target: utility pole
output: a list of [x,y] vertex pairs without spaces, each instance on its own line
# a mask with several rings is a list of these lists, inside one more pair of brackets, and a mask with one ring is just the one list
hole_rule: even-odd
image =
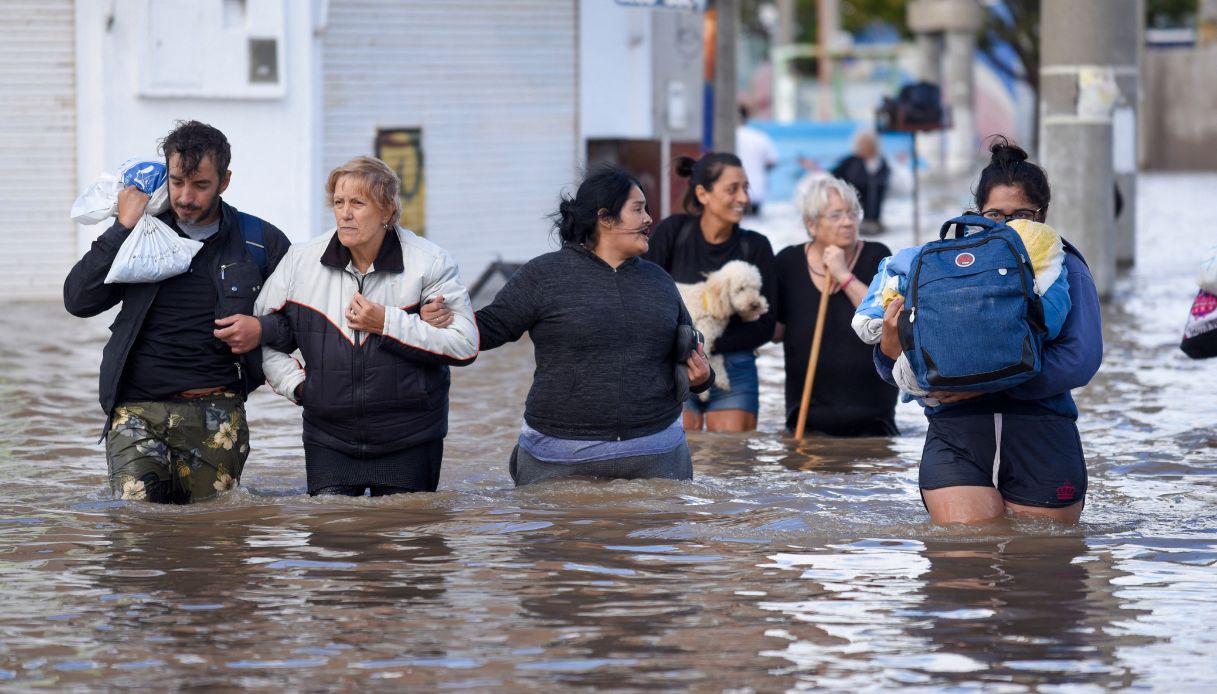
[[796,21],[795,0],[777,0],[778,22],[774,38],[776,46],[787,46],[794,43],[794,33]]
[[1120,50],[1116,44],[1136,42],[1135,22],[1129,20],[1138,9],[1138,0],[1073,0],[1069,2],[1044,2],[1041,7],[1041,111],[1040,158],[1053,189],[1049,222],[1080,249],[1087,260],[1100,297],[1109,297],[1114,284],[1117,252],[1114,211],[1113,111],[1119,97]]
[[1197,11],[1197,44],[1202,46],[1217,43],[1217,0],[1199,0]]
[[738,102],[736,82],[737,42],[740,20],[740,0],[711,0],[706,16],[706,50],[711,53],[707,56],[707,78],[711,86],[712,102],[705,105],[712,114],[711,128],[704,138],[715,152],[735,152],[735,131],[738,119]]
[[831,48],[839,31],[839,7],[838,0],[817,0],[817,79],[818,83],[817,112],[818,119],[825,121],[833,119],[835,109],[832,103],[832,75],[833,69]]
[[795,47],[795,33],[796,23],[795,0],[778,0],[777,6],[778,18],[774,41],[770,51],[770,56],[773,78],[771,109],[771,118],[777,122],[788,123],[794,121],[796,116],[796,85],[790,63],[793,57],[792,51]]

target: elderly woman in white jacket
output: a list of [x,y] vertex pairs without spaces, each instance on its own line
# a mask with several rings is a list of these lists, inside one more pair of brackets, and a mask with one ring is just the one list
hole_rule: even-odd
[[[471,364],[478,354],[478,336],[467,291],[460,282],[454,262],[443,249],[397,225],[399,178],[382,160],[358,156],[330,173],[325,190],[336,219],[336,229],[312,241],[294,245],[264,286],[256,305],[257,315],[276,314],[282,318],[263,337],[264,371],[273,390],[303,406],[303,439],[309,494],[378,495],[416,491],[434,491],[438,484],[448,412],[449,367]],[[420,306],[435,300],[447,308],[440,328],[419,317]],[[288,355],[297,348],[302,353],[304,364]]]

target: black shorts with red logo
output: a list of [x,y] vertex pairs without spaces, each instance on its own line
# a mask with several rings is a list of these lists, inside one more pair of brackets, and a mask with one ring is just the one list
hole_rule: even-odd
[[1061,415],[997,413],[930,418],[919,474],[920,489],[929,490],[955,486],[994,486],[1004,499],[1015,504],[1052,508],[1066,507],[1084,499],[1087,488],[1087,472],[1078,429],[1073,419]]

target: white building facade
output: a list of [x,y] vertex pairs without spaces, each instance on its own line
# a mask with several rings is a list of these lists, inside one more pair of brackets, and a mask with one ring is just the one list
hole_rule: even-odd
[[67,271],[76,256],[76,228],[67,215],[76,193],[76,137],[75,18],[72,0],[32,0],[6,3],[0,33],[0,117],[0,296],[11,298],[57,296]]
[[669,174],[671,158],[678,155],[699,156],[703,128],[704,52],[703,48],[704,2],[694,0],[579,0],[579,121],[581,152],[598,160],[615,162],[638,175],[648,197],[651,214],[657,217],[679,210],[673,200],[683,193],[684,181]]
[[59,295],[65,273],[103,227],[76,227],[67,216],[74,197],[89,183],[130,156],[155,154],[158,141],[180,120],[200,120],[223,130],[232,144],[232,181],[224,200],[274,223],[296,241],[316,236],[333,226],[323,193],[327,171],[356,155],[394,154],[393,138],[410,137],[411,175],[402,181],[425,235],[453,253],[468,284],[495,258],[527,259],[552,247],[547,214],[556,209],[559,191],[577,181],[581,147],[578,125],[578,6],[570,0],[447,0],[440,2],[381,0],[15,0],[7,4],[0,37],[10,49],[0,54],[0,83],[6,86],[0,103],[0,194],[6,214],[0,222],[0,296],[50,299]]

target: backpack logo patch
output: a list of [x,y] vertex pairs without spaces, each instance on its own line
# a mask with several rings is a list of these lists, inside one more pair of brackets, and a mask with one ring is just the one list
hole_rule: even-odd
[[972,253],[965,252],[957,255],[955,259],[955,265],[961,268],[965,268],[969,267],[975,263],[976,259]]

